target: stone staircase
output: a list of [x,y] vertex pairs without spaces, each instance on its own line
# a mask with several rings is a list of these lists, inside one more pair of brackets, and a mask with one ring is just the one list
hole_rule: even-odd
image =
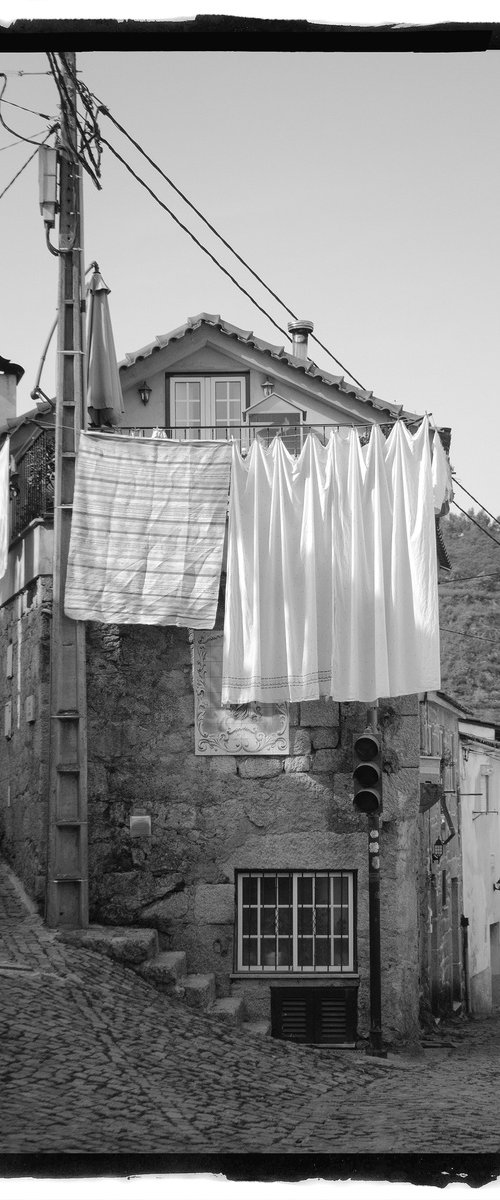
[[91,925],[86,929],[61,929],[57,937],[64,943],[103,954],[133,971],[158,991],[211,1018],[215,1018],[250,1035],[266,1035],[269,1031],[269,1022],[249,1020],[242,997],[224,996],[217,999],[214,973],[202,974],[189,974],[187,968],[187,958],[184,951],[161,951],[156,929]]

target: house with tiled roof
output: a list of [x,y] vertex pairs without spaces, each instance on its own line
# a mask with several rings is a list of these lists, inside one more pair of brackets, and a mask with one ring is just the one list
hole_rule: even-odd
[[[218,1011],[225,1020],[262,1020],[278,1036],[298,1041],[350,1045],[368,1036],[370,1021],[369,888],[367,821],[353,808],[353,742],[366,727],[366,706],[322,700],[291,704],[222,706],[220,696],[225,573],[215,627],[205,631],[163,626],[85,624],[87,653],[86,698],[88,801],[88,892],[91,925],[153,930],[157,955],[143,971],[177,996]],[[291,349],[269,343],[213,315],[202,313],[124,358],[119,367],[125,409],[115,430],[149,436],[156,430],[176,439],[237,439],[243,451],[254,437],[282,436],[291,452],[299,450],[309,429],[325,440],[333,426],[389,426],[399,418],[411,428],[422,418],[316,366],[309,356],[310,321],[291,322]],[[14,434],[18,450],[12,482],[13,525],[8,570],[0,584],[0,650],[6,665],[0,683],[4,728],[0,823],[0,844],[43,913],[47,887],[47,820],[51,583],[50,577],[52,412],[50,402],[42,402],[17,422],[10,411],[2,431]],[[379,698],[379,724],[382,732],[384,796],[381,817],[381,909],[383,1034],[390,1042],[413,1037],[418,1029],[419,983],[417,854],[419,819],[419,697]]]
[[291,348],[273,345],[215,315],[200,313],[179,327],[125,357],[119,365],[125,408],[124,425],[158,425],[181,433],[186,427],[199,429],[201,436],[228,436],[235,429],[290,426],[299,439],[306,428],[342,424],[380,424],[402,418],[408,421],[420,419],[417,415],[380,399],[352,382],[317,367],[308,354],[308,341],[313,329],[312,321],[290,322]]

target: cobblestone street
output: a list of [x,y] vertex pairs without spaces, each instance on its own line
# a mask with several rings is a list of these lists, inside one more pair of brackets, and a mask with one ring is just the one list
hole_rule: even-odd
[[451,1034],[454,1046],[438,1044],[416,1055],[392,1054],[383,1062],[361,1052],[305,1048],[263,1037],[251,1037],[184,1008],[181,1003],[162,996],[131,971],[91,951],[77,950],[61,943],[30,908],[10,872],[3,866],[0,875],[2,938],[0,949],[2,1114],[0,1152],[5,1154],[62,1153],[348,1154],[379,1153],[498,1154],[500,1145],[497,1093],[500,1043],[500,1018],[460,1022]]

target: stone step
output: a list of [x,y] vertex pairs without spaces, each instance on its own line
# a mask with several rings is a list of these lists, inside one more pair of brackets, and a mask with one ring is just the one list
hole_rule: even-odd
[[234,1026],[241,1025],[243,1021],[245,1013],[245,1008],[244,1003],[241,997],[226,997],[215,1000],[208,1013],[214,1016],[228,1024]]
[[58,931],[58,939],[77,948],[90,949],[103,954],[125,965],[135,967],[155,957],[158,953],[158,935],[156,929],[91,925],[85,929],[62,929]]
[[270,1035],[270,1022],[266,1020],[255,1020],[253,1021],[243,1021],[241,1028],[242,1032],[251,1036],[257,1036],[261,1037]]
[[183,986],[186,975],[186,955],[184,951],[166,951],[159,954],[136,968],[136,972],[145,980],[161,991],[171,994]]
[[215,1000],[215,975],[211,973],[209,974],[189,974],[183,977],[179,982],[179,992],[188,1006],[205,1011],[211,1007]]

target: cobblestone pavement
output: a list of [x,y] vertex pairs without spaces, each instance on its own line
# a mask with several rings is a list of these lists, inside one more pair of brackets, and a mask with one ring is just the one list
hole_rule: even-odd
[[97,954],[62,945],[31,908],[8,868],[0,865],[0,1029],[1,1089],[0,1153],[165,1154],[240,1154],[499,1153],[500,1138],[497,1096],[500,1041],[500,1017],[458,1024],[452,1033],[455,1046],[436,1046],[418,1055],[393,1054],[384,1062],[359,1052],[309,1048],[243,1034],[160,995],[130,971]]

